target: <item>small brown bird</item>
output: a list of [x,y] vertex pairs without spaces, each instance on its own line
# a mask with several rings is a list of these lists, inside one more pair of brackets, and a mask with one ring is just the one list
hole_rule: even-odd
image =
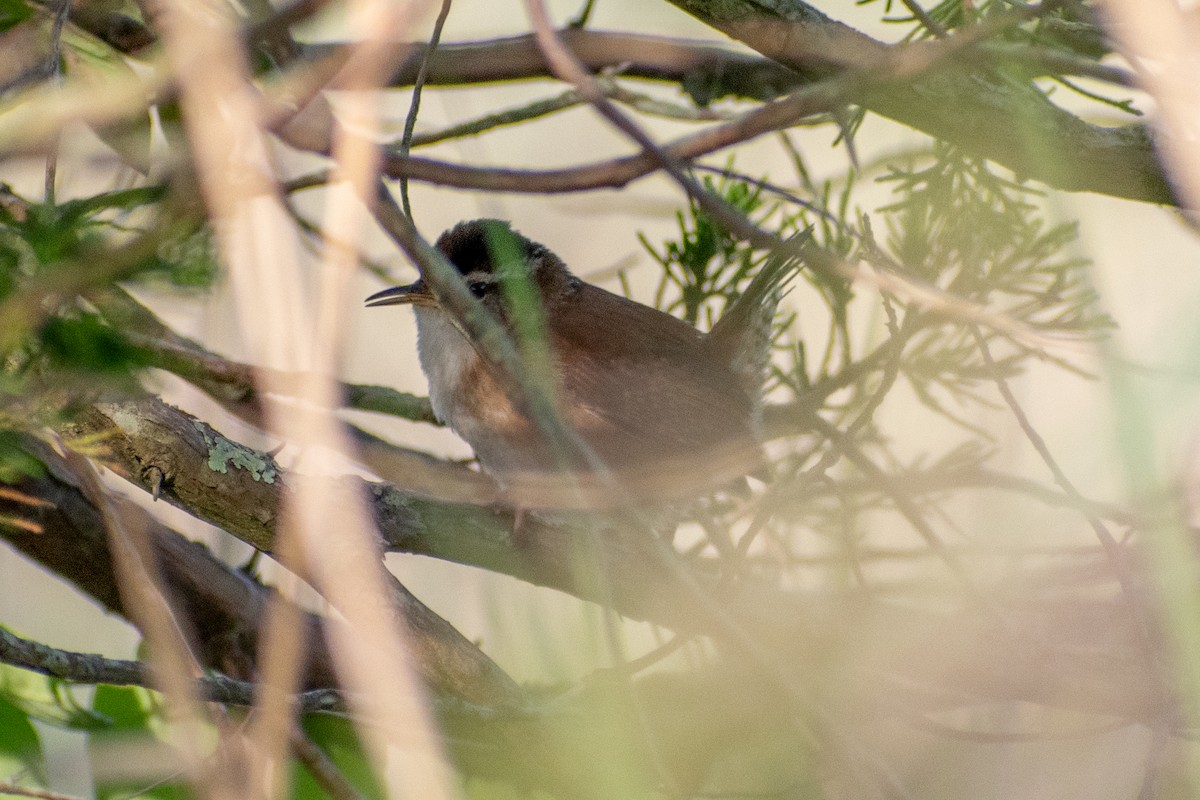
[[612,474],[590,471],[562,476],[560,455],[535,425],[512,402],[472,344],[421,281],[380,291],[366,299],[367,306],[412,304],[416,317],[419,356],[436,416],[472,446],[481,465],[523,508],[606,507],[630,501],[649,502],[677,499],[722,485],[758,467],[761,458],[759,435],[760,398],[768,354],[770,325],[782,285],[794,271],[786,259],[772,258],[707,334],[668,314],[614,294],[576,278],[553,252],[517,233],[501,220],[476,220],[459,224],[441,235],[435,246],[456,266],[470,290],[511,333],[514,325],[495,252],[518,256],[542,304],[548,348],[556,379],[560,415]]

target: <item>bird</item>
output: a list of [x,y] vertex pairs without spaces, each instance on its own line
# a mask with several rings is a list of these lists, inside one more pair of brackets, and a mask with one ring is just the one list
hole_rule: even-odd
[[439,236],[434,246],[454,265],[472,294],[513,334],[517,322],[501,278],[510,266],[523,271],[540,300],[559,418],[573,430],[594,459],[564,475],[562,452],[512,400],[491,368],[422,279],[372,294],[364,302],[369,307],[411,304],[416,318],[418,359],[428,381],[433,414],[471,446],[481,467],[524,508],[603,508],[621,504],[652,504],[701,495],[761,467],[761,399],[768,360],[771,323],[783,285],[795,271],[793,258],[771,257],[707,333],[670,314],[610,292],[576,277],[552,250],[525,237],[503,220],[480,219],[459,223]]

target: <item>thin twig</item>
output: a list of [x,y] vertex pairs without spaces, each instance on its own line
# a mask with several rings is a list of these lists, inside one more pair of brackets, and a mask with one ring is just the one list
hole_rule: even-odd
[[[151,689],[156,688],[144,662],[131,660],[111,659],[104,656],[59,649],[21,637],[0,626],[0,662],[79,684],[102,684],[118,686],[136,686]],[[209,701],[228,705],[249,706],[253,704],[256,690],[255,684],[210,671],[197,679],[199,691]],[[297,695],[298,706],[305,712],[339,711],[344,705],[340,692],[330,689],[316,689]]]
[[[520,107],[490,114],[436,131],[422,134],[414,134],[411,138],[411,146],[416,147],[424,146],[446,140],[478,135],[494,129],[537,119],[577,106],[582,102],[577,93],[569,90],[555,97],[539,100]],[[401,176],[402,185],[406,185],[407,177]]]
[[9,782],[0,782],[0,795],[7,795],[23,797],[36,798],[40,800],[81,800],[77,797],[41,789],[34,789],[21,787]]
[[298,727],[294,727],[290,736],[292,750],[297,759],[303,764],[316,783],[334,800],[364,800],[365,796],[350,782],[337,765],[321,748]]
[[[71,0],[60,0],[54,15],[50,34],[51,40],[49,58],[53,81],[56,86],[60,85],[62,80],[62,32],[71,7]],[[55,201],[57,167],[60,136],[56,135],[50,146],[46,162],[44,184],[44,194],[46,205],[54,206]]]
[[[430,59],[438,46],[451,5],[452,0],[442,0],[442,5],[435,23],[428,46],[425,51],[412,92],[410,107],[406,119],[400,147],[400,154],[405,157],[410,151],[415,126],[419,111],[422,92],[427,77]],[[400,183],[401,204],[405,214],[411,218],[412,214],[408,188],[408,180],[402,176]]]
[[585,28],[589,21],[594,8],[595,0],[586,0],[577,17],[570,23],[570,27],[577,29],[581,29]]
[[848,436],[815,413],[809,422],[815,430],[829,440],[834,447],[878,486],[885,493],[891,498],[896,508],[911,526],[950,569],[969,591],[979,599],[979,592],[965,566],[955,553],[946,545],[925,519],[921,511],[900,485],[898,481],[867,457]]
[[902,0],[903,4],[922,25],[931,33],[938,38],[944,38],[948,36],[946,29],[937,22],[914,0]]
[[1001,396],[1026,437],[1050,472],[1054,481],[1070,499],[1072,506],[1084,516],[1101,545],[1121,586],[1133,620],[1140,635],[1140,643],[1148,657],[1153,657],[1154,648],[1146,623],[1147,603],[1143,593],[1136,584],[1127,554],[1099,516],[1090,509],[1086,500],[1078,491],[1051,453],[1045,441],[1034,427],[1015,396],[994,359],[987,341],[977,326],[971,325],[970,330],[984,361]]
[[[494,129],[537,119],[578,106],[584,101],[577,91],[571,90],[553,97],[535,101],[520,107],[486,115],[454,125],[438,131],[413,135],[411,139],[412,148],[452,139],[478,135]],[[707,109],[669,103],[646,95],[629,91],[611,78],[602,77],[597,79],[608,96],[645,114],[667,119],[697,122],[730,119],[732,115]],[[398,145],[391,150],[400,155],[407,155]]]

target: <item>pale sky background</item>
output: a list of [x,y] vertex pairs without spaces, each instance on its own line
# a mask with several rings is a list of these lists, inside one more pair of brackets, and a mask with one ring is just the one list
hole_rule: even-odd
[[[1048,201],[1055,217],[1081,223],[1077,252],[1094,262],[1093,278],[1105,308],[1120,325],[1109,342],[1110,352],[1131,363],[1148,413],[1137,425],[1160,446],[1159,467],[1195,484],[1200,372],[1200,241],[1173,210],[1098,196],[1055,194]],[[559,196],[485,195],[413,184],[412,199],[418,224],[429,239],[459,220],[482,216],[504,217],[529,237],[547,245],[584,277],[630,259],[637,299],[647,300],[654,266],[635,237],[641,231],[656,243],[672,235],[683,194],[667,180],[655,176],[618,191]],[[584,643],[572,652],[548,642],[587,631],[599,618],[552,592],[532,589],[510,580],[427,559],[392,557],[390,563],[417,595],[475,639],[519,678],[577,673],[603,650]],[[1012,383],[1028,414],[1083,494],[1119,501],[1125,497],[1125,478],[1115,441],[1115,425],[1131,423],[1116,413],[1108,381],[1086,381],[1049,367],[1036,367]],[[129,658],[136,641],[129,628],[7,550],[0,548],[0,624],[54,646]],[[547,168],[631,152],[631,147],[586,109],[577,109],[528,125],[424,150],[420,154],[472,163]],[[406,391],[425,392],[414,349],[411,313],[402,307],[359,311],[343,377],[349,381],[392,385]],[[531,82],[507,87],[428,91],[422,104],[421,130],[562,91],[550,82]],[[209,299],[146,297],[173,323],[235,359],[246,355],[219,290]],[[627,30],[634,19],[638,30],[721,40],[720,36],[669,5],[635,0],[599,0],[593,27]],[[443,42],[487,38],[528,30],[521,4],[455,0]],[[1047,477],[1007,414],[982,419],[1004,447],[1003,464],[1036,477]],[[793,173],[780,148],[766,141],[738,151],[737,169],[790,186]],[[940,448],[917,421],[926,412],[890,400],[882,412],[885,425],[913,451]],[[830,147],[832,131],[821,129],[797,134],[816,178],[840,174],[846,164],[845,150]],[[872,118],[857,139],[862,160],[920,142],[920,136]],[[447,432],[385,420],[377,426],[406,441],[466,457],[470,450]],[[957,519],[973,536],[1004,536],[1040,532],[1025,521],[997,519],[983,507]],[[64,156],[60,164],[62,196],[92,190],[98,170]],[[846,20],[889,38],[900,31],[871,24],[882,11],[878,3],[862,8],[842,3],[827,5]],[[38,196],[42,166],[32,162],[22,174],[0,176],[30,196]],[[80,793],[85,784],[63,766],[76,752],[68,742],[56,767],[62,791]],[[377,239],[374,252],[393,264],[398,280],[411,280],[414,271]],[[662,139],[691,129],[685,124],[643,120]],[[196,411],[209,407],[171,382],[171,398]],[[1102,372],[1105,368],[1095,351],[1070,350],[1080,363]],[[576,2],[552,2],[555,18],[564,22],[579,10]],[[858,200],[869,211],[887,195],[864,190]],[[394,96],[398,130],[409,98],[405,90]],[[67,150],[93,146],[82,132],[66,141]],[[280,160],[299,171],[313,161],[283,154]],[[364,276],[361,297],[382,286]],[[237,438],[239,427],[223,421],[216,426]],[[231,554],[242,551],[226,542],[217,549]],[[184,515],[158,505],[174,521]]]

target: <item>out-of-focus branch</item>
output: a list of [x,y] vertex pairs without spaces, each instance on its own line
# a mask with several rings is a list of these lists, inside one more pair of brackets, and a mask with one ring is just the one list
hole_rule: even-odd
[[127,277],[145,266],[156,254],[165,239],[178,231],[182,219],[177,198],[163,202],[152,225],[128,241],[113,247],[96,247],[94,252],[80,255],[75,264],[84,268],[43,270],[36,277],[25,282],[19,290],[8,295],[0,304],[0,351],[10,348],[14,337],[35,326],[49,315],[52,301],[68,299],[73,296]]
[[[208,394],[238,416],[256,425],[262,426],[261,396],[253,378],[258,368],[226,359],[208,350],[197,342],[177,334],[151,311],[117,286],[88,296],[109,322],[115,325],[150,358],[150,365],[170,372],[188,381]],[[343,383],[341,389],[347,407],[395,416],[418,422],[437,423],[428,399],[381,386]],[[273,369],[273,387],[299,386],[302,377]]]
[[[144,662],[106,658],[100,655],[67,651],[24,638],[0,627],[0,662],[12,665],[76,683],[153,687]],[[218,673],[208,673],[198,679],[200,693],[207,700],[223,704],[248,706],[253,704],[255,687],[252,682],[235,679]],[[339,709],[342,705],[341,696],[335,691],[327,689],[313,689],[300,694],[296,701],[303,711],[308,712]]]
[[[729,585],[699,562],[692,564],[693,576],[748,634],[770,644],[782,663],[793,664],[799,676],[819,659],[825,668],[843,657],[863,679],[848,680],[842,673],[831,692],[846,693],[853,707],[878,701],[880,696],[909,697],[919,705],[924,694],[1018,699],[1146,719],[1170,708],[1153,667],[1143,661],[1135,627],[1123,606],[1105,600],[1064,602],[1057,593],[1063,576],[1059,572],[1041,589],[1035,574],[1020,580],[1010,578],[997,603],[1016,619],[1039,619],[1038,634],[1026,635],[1022,624],[998,629],[995,616],[970,605],[951,613],[926,612],[861,597],[837,597],[785,592],[760,581]],[[382,533],[392,549],[433,556],[506,574],[613,606],[628,617],[652,620],[685,633],[705,632],[705,615],[695,610],[693,592],[656,558],[646,557],[648,545],[615,526],[598,539],[597,565],[586,573],[608,575],[611,583],[603,590],[580,575],[577,531],[565,519],[554,525],[531,517],[522,522],[521,542],[512,541],[512,515],[472,506],[429,502],[384,485],[367,486]],[[162,484],[162,497],[269,550],[280,494],[295,478],[283,475],[267,456],[231,443],[199,421],[149,399],[92,413],[77,430],[81,434],[107,432],[113,466],[148,491],[153,473],[169,470],[172,479]],[[1105,572],[1102,566],[1088,565],[1089,574]],[[913,696],[914,686],[927,687]]]
[[[171,586],[196,630],[198,651],[204,663],[239,678],[254,678],[253,656],[264,609],[272,590],[215,559],[206,549],[178,535],[129,504],[122,505],[126,513],[138,515],[146,525],[166,582]],[[66,578],[110,610],[125,615],[124,605],[118,594],[100,513],[65,476],[28,479],[15,487],[22,495],[42,501],[37,505],[0,495],[0,514],[35,521],[43,529],[38,535],[0,524],[0,536],[35,560]],[[437,615],[410,597],[396,598],[409,618],[424,676],[436,690],[484,705],[510,705],[520,700],[516,686],[496,665]],[[318,626],[338,623],[308,615],[311,666],[306,683],[310,688],[334,686],[331,665]],[[163,481],[158,470],[166,465],[157,463],[145,452],[143,481]],[[234,481],[214,486],[211,478],[201,473],[200,480],[209,482],[215,496],[232,489]],[[233,457],[227,468],[235,476],[247,463]],[[189,426],[202,424],[176,411],[175,420]],[[279,499],[274,495],[262,514],[273,516]],[[220,477],[215,466],[196,466],[198,472]],[[53,467],[54,455],[47,451],[40,456]],[[120,443],[115,436],[107,440],[110,446]],[[125,409],[129,416],[137,409],[133,404]],[[187,448],[187,443],[175,438],[173,443]],[[253,493],[237,492],[239,500]],[[149,408],[158,401],[144,401]],[[160,426],[170,417],[159,418]]]
[[220,753],[215,759],[206,757],[205,730],[214,723],[220,731],[224,723],[202,699],[196,684],[204,669],[200,656],[196,651],[190,621],[179,614],[179,606],[164,578],[146,515],[129,502],[108,492],[102,484],[97,466],[80,453],[67,449],[62,451],[56,466],[74,480],[89,502],[99,511],[106,531],[114,577],[125,614],[140,630],[148,655],[148,672],[158,690],[164,697],[166,714],[179,741],[183,767],[189,783],[215,800],[235,796],[226,782],[229,764]]
[[[197,651],[204,664],[241,678],[253,677],[254,641],[266,595],[271,591],[244,573],[220,563],[205,547],[190,541],[146,516],[145,520],[161,568],[195,633]],[[27,478],[14,486],[26,499],[0,498],[0,505],[7,515],[36,521],[41,531],[33,536],[6,526],[0,526],[0,535],[11,546],[68,581],[112,613],[126,614],[117,586],[101,514],[65,474],[58,474],[52,452],[41,453],[52,474],[41,478]],[[332,675],[323,645],[310,651],[309,686],[333,686]],[[314,628],[319,624],[314,616],[309,621]],[[36,505],[29,504],[28,497],[38,500]]]
[[119,52],[127,54],[136,54],[155,43],[158,39],[151,30],[139,20],[99,3],[73,3],[70,13],[70,21],[83,30],[95,36]]

